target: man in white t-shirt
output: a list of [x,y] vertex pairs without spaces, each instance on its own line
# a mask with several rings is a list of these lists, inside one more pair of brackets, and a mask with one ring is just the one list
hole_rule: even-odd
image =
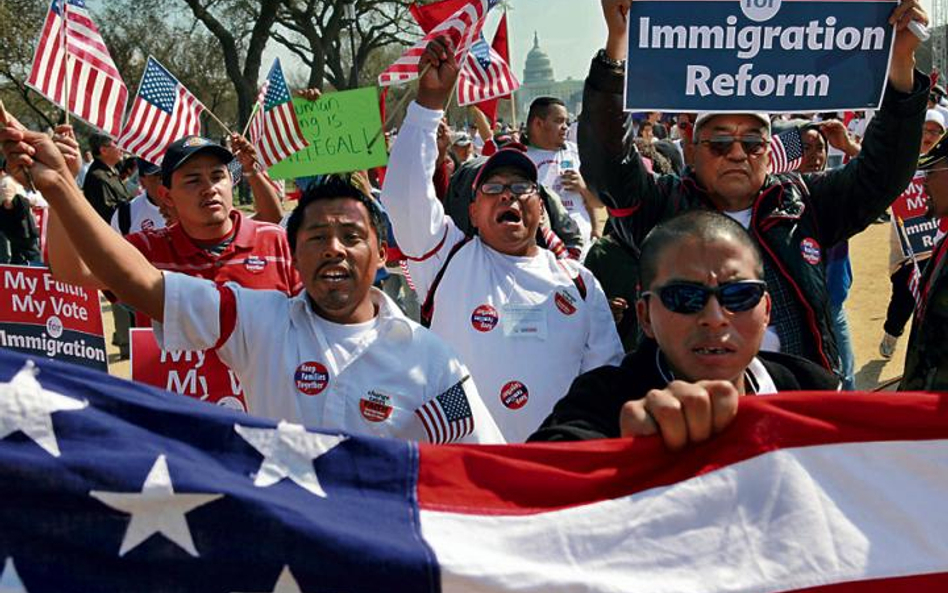
[[155,230],[165,227],[168,222],[157,197],[161,183],[161,170],[159,166],[139,158],[138,163],[139,180],[142,190],[137,196],[130,201],[119,205],[113,214],[111,221],[111,227],[123,235],[135,232]]
[[[166,350],[203,350],[213,347],[241,381],[250,413],[323,429],[434,442],[503,442],[480,398],[466,368],[440,338],[407,319],[390,299],[371,286],[376,272],[385,262],[381,216],[373,201],[348,181],[337,179],[308,190],[288,225],[294,265],[303,280],[304,290],[292,298],[278,291],[254,290],[156,269],[138,249],[133,249],[97,215],[75,184],[60,151],[50,138],[40,133],[26,131],[15,121],[0,133],[0,141],[10,161],[17,167],[29,166],[37,188],[45,194],[79,254],[96,276],[124,302],[154,319],[159,344]],[[200,155],[169,173],[172,186],[186,178],[208,196],[218,191],[213,180],[230,178],[225,161]]]
[[455,348],[472,372],[477,388],[507,442],[522,442],[534,431],[579,373],[621,360],[622,350],[605,295],[592,274],[575,261],[559,259],[535,243],[543,205],[537,190],[537,168],[524,152],[511,147],[499,150],[482,166],[473,183],[475,197],[468,210],[477,234],[468,239],[445,213],[436,195],[432,180],[437,154],[437,131],[444,105],[459,72],[445,39],[431,43],[421,59],[421,66],[431,65],[420,83],[417,101],[411,106],[392,150],[383,195],[399,246],[409,259],[409,269],[420,296],[426,298],[422,314],[433,330]]
[[603,206],[595,193],[588,188],[580,172],[580,161],[576,144],[567,141],[569,118],[565,104],[561,100],[551,97],[539,97],[532,102],[527,121],[528,137],[528,155],[537,166],[539,183],[551,189],[559,195],[570,216],[578,225],[583,239],[582,258],[587,253],[593,239],[601,236],[602,230],[596,227],[595,209]]

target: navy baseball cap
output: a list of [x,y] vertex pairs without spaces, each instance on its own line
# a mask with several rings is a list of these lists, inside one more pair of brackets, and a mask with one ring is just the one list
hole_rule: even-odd
[[159,175],[161,172],[161,167],[149,161],[139,158],[138,157],[137,162],[138,171],[140,176],[146,176]]
[[225,164],[230,163],[234,157],[232,153],[224,147],[205,138],[197,136],[187,136],[173,142],[168,146],[161,165],[162,182],[165,187],[170,187],[172,174],[193,156],[202,153],[211,154],[217,157]]
[[939,142],[926,153],[919,158],[918,167],[919,170],[929,170],[934,169],[935,165],[944,164],[946,159],[948,159],[948,136],[943,136]]
[[482,165],[473,183],[473,189],[477,190],[483,182],[487,180],[494,171],[503,168],[512,168],[521,171],[529,181],[536,183],[538,179],[537,167],[524,151],[514,145],[509,145],[495,153]]

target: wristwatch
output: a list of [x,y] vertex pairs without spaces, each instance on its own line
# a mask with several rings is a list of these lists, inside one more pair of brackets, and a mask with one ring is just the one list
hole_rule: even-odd
[[624,69],[626,64],[626,60],[615,60],[609,57],[605,49],[603,48],[598,51],[594,58],[594,60],[607,67],[613,69]]

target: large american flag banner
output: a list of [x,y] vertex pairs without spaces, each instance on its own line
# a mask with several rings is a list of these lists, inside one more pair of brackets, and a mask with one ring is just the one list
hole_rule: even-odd
[[[27,84],[51,101],[114,138],[119,134],[128,96],[128,91],[97,28],[86,9],[84,0],[53,0],[43,25]],[[69,95],[67,107],[66,102],[67,82]]]
[[655,438],[500,446],[437,446],[352,436],[264,420],[69,365],[0,352],[0,591],[39,593],[174,592],[529,592],[612,593],[747,592],[894,593],[948,590],[948,513],[944,513],[944,494],[948,489],[948,396],[928,394],[790,394],[745,398],[732,426],[703,445],[672,454]]
[[149,56],[132,109],[117,144],[125,150],[160,166],[167,146],[172,142],[187,135],[200,135],[201,127],[200,116],[206,107],[195,97],[153,57]]
[[250,140],[257,149],[258,156],[264,168],[269,168],[294,153],[310,145],[303,135],[282,70],[278,57],[274,62],[260,93],[259,101],[260,105],[249,128]]
[[770,157],[771,173],[776,174],[794,171],[801,165],[804,154],[802,137],[798,128],[794,127],[771,138],[770,149]]
[[466,4],[430,31],[419,41],[405,52],[398,60],[379,75],[379,86],[387,86],[408,82],[419,77],[418,63],[429,42],[438,37],[444,36],[449,38],[458,64],[463,66],[472,45],[480,38],[488,10],[500,0],[470,0]]

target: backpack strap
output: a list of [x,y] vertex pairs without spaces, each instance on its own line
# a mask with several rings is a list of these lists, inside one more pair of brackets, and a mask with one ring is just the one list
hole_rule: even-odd
[[119,203],[118,208],[118,222],[120,231],[123,236],[128,235],[131,227],[131,219],[130,204],[127,200]]
[[573,283],[579,293],[582,300],[585,301],[587,297],[587,286],[580,273],[573,274],[567,267],[562,260],[558,259],[557,262]]
[[454,245],[450,250],[443,264],[434,278],[420,311],[420,323],[424,327],[429,329],[433,318],[434,308],[434,299],[436,291],[444,275],[449,264],[460,249],[468,243],[472,238],[472,236],[466,236],[465,238]]

